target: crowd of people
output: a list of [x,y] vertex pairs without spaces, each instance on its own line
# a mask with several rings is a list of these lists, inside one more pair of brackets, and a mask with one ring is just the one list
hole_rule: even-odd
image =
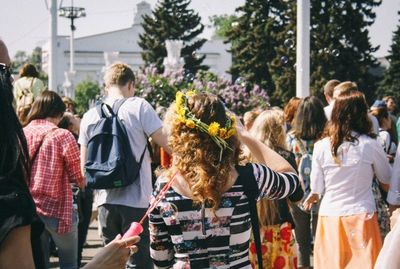
[[[272,268],[399,268],[400,259],[395,257],[400,234],[400,228],[396,221],[400,199],[400,157],[398,144],[400,121],[396,117],[396,102],[392,96],[377,100],[369,107],[362,92],[353,81],[328,80],[323,90],[328,105],[324,107],[323,101],[314,96],[290,99],[284,108],[255,109],[242,115],[233,115],[218,96],[193,88],[177,92],[175,99],[161,120],[151,105],[144,99],[135,97],[135,74],[125,63],[114,63],[105,70],[105,98],[101,101],[113,110],[106,112],[101,105],[89,109],[80,120],[74,113],[73,101],[45,88],[34,67],[28,64],[21,70],[19,79],[13,82],[10,70],[10,60],[6,45],[0,39],[0,120],[2,128],[0,142],[0,268],[50,268],[49,257],[53,250],[58,251],[60,269],[80,268],[83,248],[91,218],[93,201],[98,213],[99,230],[104,246],[84,268]],[[139,165],[138,179],[127,186],[92,190],[86,186],[85,170],[93,148],[91,143],[102,117],[114,111],[123,125],[129,146]],[[138,236],[122,237],[133,222],[140,222],[144,231]],[[251,208],[256,199],[258,222],[254,227]],[[104,151],[110,147],[105,139],[97,146]],[[156,170],[157,178],[153,183],[154,162],[163,164]],[[162,160],[154,160],[158,149],[162,148]],[[250,196],[250,184],[255,194]]]

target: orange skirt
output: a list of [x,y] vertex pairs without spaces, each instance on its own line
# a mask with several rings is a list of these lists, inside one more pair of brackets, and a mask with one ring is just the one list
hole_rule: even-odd
[[314,269],[368,269],[373,268],[382,245],[379,228],[377,220],[377,214],[367,214],[365,213],[356,215],[339,217],[323,216],[319,216],[316,233],[314,248]]

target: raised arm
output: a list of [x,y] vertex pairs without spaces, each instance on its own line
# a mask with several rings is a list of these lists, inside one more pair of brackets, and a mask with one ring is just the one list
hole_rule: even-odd
[[275,199],[280,199],[288,197],[292,194],[298,189],[300,185],[298,177],[296,173],[290,172],[276,172],[267,166],[259,164],[250,164],[254,167],[252,169],[260,191],[260,198]]

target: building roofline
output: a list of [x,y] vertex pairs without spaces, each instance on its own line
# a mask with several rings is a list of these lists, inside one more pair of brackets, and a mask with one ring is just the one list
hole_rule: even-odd
[[92,37],[99,36],[107,34],[119,32],[128,30],[132,28],[138,26],[136,25],[135,24],[130,27],[116,30],[108,31],[109,32],[104,32],[96,34],[90,35],[79,37],[74,38],[74,40],[76,40]]

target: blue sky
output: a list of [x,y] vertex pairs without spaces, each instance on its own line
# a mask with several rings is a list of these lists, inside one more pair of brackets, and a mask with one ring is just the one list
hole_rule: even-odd
[[[12,56],[19,50],[24,50],[30,52],[35,46],[39,45],[49,37],[49,14],[46,8],[46,2],[51,0],[12,0],[10,1],[3,1],[0,19],[0,37],[5,41],[8,46]],[[78,19],[76,23],[77,28],[76,35],[77,37],[109,31],[126,28],[132,25],[134,11],[139,0],[75,0],[73,5],[86,7],[87,17]],[[375,53],[376,57],[386,55],[391,43],[392,33],[396,28],[400,16],[396,15],[400,8],[400,0],[383,0],[382,5],[376,9],[377,17],[375,23],[370,29],[370,35],[372,44],[381,46],[380,50]],[[203,19],[203,23],[208,24],[208,17],[217,14],[229,14],[233,13],[236,7],[244,3],[244,0],[192,0],[192,8],[199,12]],[[69,20],[62,18],[58,18],[58,33],[61,35],[69,35]],[[210,38],[212,30],[207,27],[204,36]],[[158,0],[147,0],[153,7]],[[64,0],[63,5],[70,5],[72,0]]]

